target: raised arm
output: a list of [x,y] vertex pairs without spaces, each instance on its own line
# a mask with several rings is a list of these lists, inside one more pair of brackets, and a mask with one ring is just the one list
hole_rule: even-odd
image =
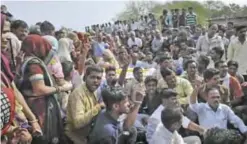
[[80,75],[82,75],[84,71],[85,67],[85,63],[88,52],[91,47],[91,45],[89,44],[85,44],[81,46],[81,50],[79,55],[79,59],[77,63],[78,67],[78,71]]
[[124,122],[123,127],[125,130],[129,130],[134,124],[135,123],[138,112],[143,100],[145,93],[145,91],[141,89],[136,87],[135,89],[134,87],[134,93],[136,98],[134,102],[134,105],[131,112],[127,115],[127,117]]
[[123,61],[124,64],[123,65],[122,70],[119,77],[118,82],[121,87],[122,85],[123,87],[124,83],[126,76],[128,68],[130,62],[130,58],[131,57],[127,56],[126,57]]

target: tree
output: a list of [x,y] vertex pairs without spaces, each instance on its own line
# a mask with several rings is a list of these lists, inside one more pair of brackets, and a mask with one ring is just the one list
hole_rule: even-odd
[[141,15],[146,15],[155,4],[155,2],[149,1],[129,1],[131,2],[127,2],[125,7],[127,8],[124,11],[117,15],[117,19],[120,20],[125,20],[136,19],[140,18]]
[[167,9],[168,10],[177,8],[180,9],[184,8],[193,7],[195,12],[196,13],[198,17],[198,21],[200,24],[204,24],[208,22],[206,21],[211,18],[225,17],[246,16],[247,16],[247,7],[246,5],[242,6],[242,7],[237,4],[231,4],[227,5],[221,1],[207,1],[202,3],[195,1],[174,1],[163,3],[159,2],[147,1],[132,1],[126,3],[126,9],[118,15],[117,15],[116,19],[123,20],[138,19],[141,15],[145,15],[151,12],[152,13],[157,17],[155,18],[159,18],[162,14],[163,9]]

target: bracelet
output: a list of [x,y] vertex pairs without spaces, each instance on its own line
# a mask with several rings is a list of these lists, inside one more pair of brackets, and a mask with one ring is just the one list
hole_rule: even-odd
[[61,89],[57,86],[55,86],[57,94],[58,93],[62,92],[61,91]]
[[38,122],[38,119],[34,119],[36,120],[29,121],[29,123],[34,123]]
[[142,104],[142,101],[134,101],[135,104]]

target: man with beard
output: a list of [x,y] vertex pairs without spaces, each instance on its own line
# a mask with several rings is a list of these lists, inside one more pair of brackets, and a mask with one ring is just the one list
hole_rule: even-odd
[[68,101],[67,110],[67,123],[65,128],[65,132],[69,138],[73,141],[74,144],[86,144],[87,142],[87,138],[90,131],[93,118],[98,114],[101,109],[105,106],[103,102],[98,103],[98,99],[96,95],[96,91],[99,86],[100,85],[103,74],[103,69],[95,65],[92,65],[87,68],[85,73],[84,78],[85,83],[83,83],[76,88],[71,94],[69,97]]
[[229,122],[239,129],[241,133],[247,135],[247,128],[243,122],[238,116],[234,114],[230,107],[224,104],[220,103],[220,93],[218,89],[219,88],[214,87],[210,88],[207,89],[207,103],[198,103],[197,100],[198,90],[198,86],[196,86],[191,97],[190,98],[190,106],[193,111],[197,113],[200,126],[202,126],[208,129],[215,127],[221,128],[223,129],[227,129],[227,123]]
[[[134,95],[135,95],[136,99],[132,108],[130,108],[130,103],[128,97],[128,96],[123,90],[121,87],[113,87],[111,88],[106,88],[102,90],[102,94],[103,100],[106,106],[106,110],[99,114],[97,118],[93,129],[89,137],[90,144],[134,144],[136,141],[136,130],[133,126],[142,101],[144,96],[144,92],[139,88],[136,87]],[[124,114],[128,115],[127,116],[123,123],[119,122],[120,116]]]
[[122,62],[123,66],[121,72],[119,76],[119,78],[117,78],[116,68],[111,66],[106,68],[105,71],[105,80],[102,81],[100,85],[100,86],[97,91],[97,95],[101,102],[102,99],[101,92],[103,88],[111,87],[115,87],[116,85],[121,86],[123,86],[126,75],[128,68],[129,62],[130,62],[128,58],[128,56],[124,56],[123,63]]

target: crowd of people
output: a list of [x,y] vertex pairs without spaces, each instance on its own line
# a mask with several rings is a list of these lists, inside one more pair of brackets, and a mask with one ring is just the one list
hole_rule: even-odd
[[198,24],[197,17],[192,8],[182,9],[180,14],[178,9],[171,10],[171,14],[164,10],[158,21],[152,13],[147,16],[142,16],[139,20],[123,21],[117,21],[113,24],[109,23],[86,27],[86,32],[68,31],[61,29],[56,31],[54,25],[48,21],[38,22],[33,26],[29,26],[24,20],[17,20],[7,10],[7,6],[1,6],[1,135],[1,143],[20,144],[138,144],[247,144],[247,63],[245,62],[247,53],[247,26],[229,22],[225,25],[209,24],[208,28]]

